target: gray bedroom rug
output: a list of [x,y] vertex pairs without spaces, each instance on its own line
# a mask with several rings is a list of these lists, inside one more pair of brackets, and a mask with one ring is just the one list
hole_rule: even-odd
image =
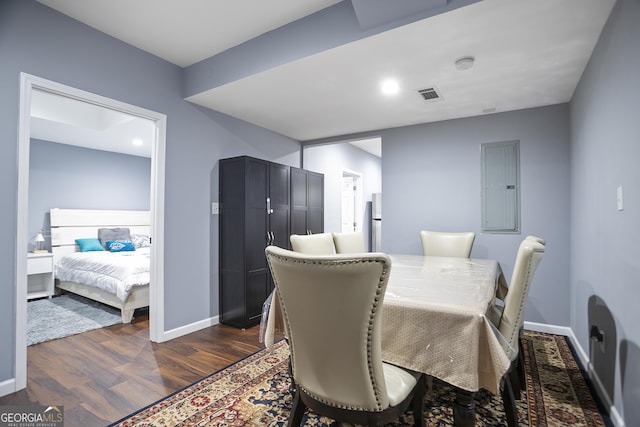
[[72,294],[66,294],[55,297],[29,301],[27,305],[27,346],[42,342],[77,334],[87,331],[117,324],[122,322],[120,311],[100,303]]

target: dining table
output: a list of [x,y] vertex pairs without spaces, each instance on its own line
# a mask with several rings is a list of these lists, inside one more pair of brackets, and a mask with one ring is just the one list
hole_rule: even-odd
[[[391,270],[383,303],[381,331],[382,358],[385,362],[423,373],[439,379],[453,386],[456,393],[453,409],[454,425],[460,427],[475,426],[475,393],[481,389],[485,389],[499,396],[501,380],[511,365],[509,352],[504,340],[488,317],[489,312],[499,298],[504,296],[508,290],[500,264],[496,260],[393,254],[389,254],[391,261]],[[278,329],[279,307],[277,302],[270,305],[264,336],[265,347],[270,348],[273,344],[274,330]]]

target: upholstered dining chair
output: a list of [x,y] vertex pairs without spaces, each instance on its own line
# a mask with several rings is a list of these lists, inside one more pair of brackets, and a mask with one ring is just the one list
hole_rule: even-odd
[[335,254],[335,250],[332,233],[316,233],[318,234],[300,235],[295,234],[290,236],[290,240],[293,251],[308,254],[322,255]]
[[545,240],[539,237],[530,235],[525,238],[528,240],[532,240],[542,244],[542,245],[546,245],[546,244]]
[[469,258],[475,237],[475,232],[441,232],[425,230],[421,230],[420,235],[423,251],[423,255],[428,256],[437,256],[452,257]]
[[381,356],[381,310],[391,266],[389,256],[379,253],[339,254],[328,256],[303,254],[272,246],[268,246],[265,251],[273,277],[290,346],[293,377],[296,385],[289,426],[299,426],[306,407],[318,414],[332,418],[339,422],[375,426],[395,420],[411,406],[415,426],[423,426],[424,375],[382,362]]
[[340,254],[349,253],[360,253],[367,252],[365,245],[364,236],[363,232],[342,232],[340,233],[333,233],[333,239],[336,252]]
[[517,409],[515,404],[516,396],[519,398],[524,369],[521,352],[520,341],[524,320],[523,315],[527,297],[535,272],[545,252],[544,240],[530,235],[522,241],[518,250],[508,292],[504,300],[504,305],[493,310],[489,317],[503,338],[503,346],[511,362],[510,368],[504,377],[501,393],[505,409],[508,427],[517,427]]

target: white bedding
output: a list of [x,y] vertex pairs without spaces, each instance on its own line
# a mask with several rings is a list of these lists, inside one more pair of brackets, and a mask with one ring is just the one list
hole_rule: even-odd
[[94,286],[117,296],[117,298],[124,302],[134,286],[147,285],[150,281],[150,248],[140,248],[130,252],[110,252],[106,251],[84,252],[77,252],[63,256],[55,267],[55,277],[60,280],[79,283]]

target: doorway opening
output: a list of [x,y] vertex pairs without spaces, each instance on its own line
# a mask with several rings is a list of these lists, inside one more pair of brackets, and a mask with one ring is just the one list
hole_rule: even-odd
[[20,108],[18,142],[18,205],[16,221],[17,227],[16,258],[16,312],[15,323],[16,327],[15,340],[15,392],[26,387],[27,367],[26,335],[27,331],[27,257],[29,238],[28,226],[29,214],[29,178],[32,100],[35,92],[60,96],[64,98],[102,108],[112,112],[148,120],[153,123],[153,140],[151,145],[150,208],[150,228],[153,241],[150,249],[151,253],[150,280],[149,313],[149,336],[151,341],[161,342],[166,340],[164,332],[164,283],[163,276],[164,236],[164,188],[166,115],[74,88],[24,73],[22,73],[20,87]]

